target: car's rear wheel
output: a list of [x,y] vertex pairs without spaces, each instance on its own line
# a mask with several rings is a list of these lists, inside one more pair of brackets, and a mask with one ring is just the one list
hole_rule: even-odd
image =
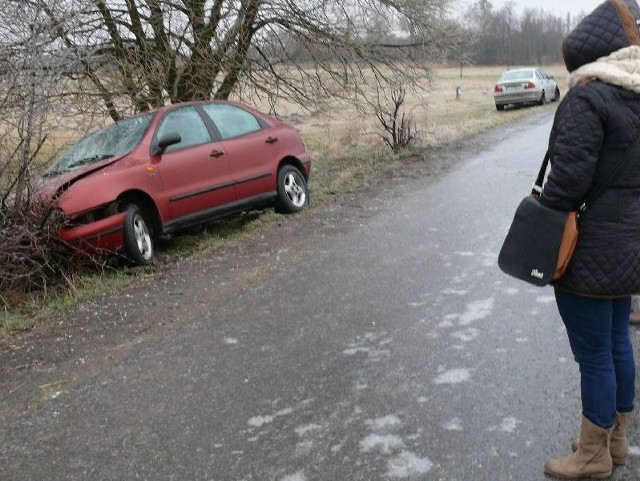
[[285,165],[279,170],[278,177],[276,208],[277,212],[288,213],[297,212],[305,208],[308,203],[309,197],[309,193],[307,183],[301,172],[295,167],[291,165]]
[[154,247],[149,223],[142,210],[136,204],[132,204],[127,207],[127,213],[124,225],[124,248],[126,257],[132,262],[138,265],[147,265],[152,262],[154,253]]
[[544,105],[546,101],[546,96],[544,90],[542,92],[538,103],[540,104],[538,105]]
[[505,105],[502,105],[496,104],[496,109],[499,111],[503,111],[505,109]]
[[558,87],[556,87],[554,95],[553,102],[557,102],[560,98],[560,91]]

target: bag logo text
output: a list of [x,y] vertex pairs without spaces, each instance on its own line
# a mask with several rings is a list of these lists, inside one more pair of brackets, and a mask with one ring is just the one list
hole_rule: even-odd
[[530,275],[539,279],[541,279],[544,277],[544,273],[541,272],[537,269],[533,269]]

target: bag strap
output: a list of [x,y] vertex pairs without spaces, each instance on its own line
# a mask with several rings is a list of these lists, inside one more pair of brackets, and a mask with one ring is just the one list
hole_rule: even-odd
[[[628,163],[631,158],[638,152],[638,148],[640,145],[640,136],[637,136],[632,145],[626,152],[624,157],[608,175],[595,189],[593,189],[585,199],[580,209],[582,211],[586,210],[587,206],[594,202],[604,191]],[[547,151],[544,158],[537,177],[532,189],[532,196],[539,196],[542,192],[542,188],[547,168],[550,161],[550,156],[549,151]]]
[[550,160],[550,156],[549,151],[547,151],[542,162],[538,175],[532,189],[531,195],[538,197],[542,192],[543,188],[543,184],[547,168]]

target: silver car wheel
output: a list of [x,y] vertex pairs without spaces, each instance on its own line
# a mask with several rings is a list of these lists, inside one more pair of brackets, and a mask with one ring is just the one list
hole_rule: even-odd
[[304,188],[299,181],[296,174],[290,171],[285,177],[284,184],[284,190],[287,196],[293,205],[298,208],[302,208],[306,202],[306,192]]
[[153,261],[154,253],[153,234],[152,225],[149,221],[146,212],[135,204],[129,204],[126,208],[127,213],[125,219],[123,229],[123,245],[126,258],[130,261],[137,265],[148,265]]
[[134,236],[140,253],[143,258],[148,261],[152,257],[153,253],[151,238],[147,225],[142,216],[138,214],[135,217],[133,221],[134,231]]

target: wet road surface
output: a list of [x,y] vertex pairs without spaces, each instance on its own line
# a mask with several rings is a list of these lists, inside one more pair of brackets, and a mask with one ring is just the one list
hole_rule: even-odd
[[[536,288],[502,275],[495,259],[517,203],[530,189],[546,146],[552,116],[544,114],[523,125],[509,127],[498,143],[465,159],[435,183],[411,182],[411,191],[400,189],[377,204],[378,212],[338,234],[283,246],[267,267],[255,267],[240,288],[217,283],[214,273],[199,265],[177,290],[167,275],[161,287],[182,293],[164,311],[176,321],[169,334],[141,334],[116,362],[106,362],[69,389],[53,393],[48,400],[1,425],[0,471],[6,480],[221,480],[245,481],[436,480],[459,481],[543,480],[542,465],[548,457],[568,454],[579,423],[578,375],[550,288]],[[626,467],[617,468],[612,479],[619,481],[640,479],[640,432],[638,421],[631,430],[632,456]],[[145,315],[134,307],[146,301],[129,294],[129,316]]]

